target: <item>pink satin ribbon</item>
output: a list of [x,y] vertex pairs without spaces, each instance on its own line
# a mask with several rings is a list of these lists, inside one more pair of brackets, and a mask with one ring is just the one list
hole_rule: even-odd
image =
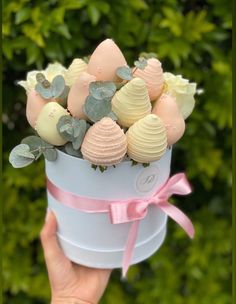
[[168,202],[169,197],[174,194],[181,195],[186,195],[192,192],[191,188],[184,173],[180,173],[169,178],[165,184],[158,191],[158,192],[151,197],[147,198],[133,198],[121,201],[97,199],[77,196],[77,195],[59,188],[47,178],[47,188],[50,194],[59,202],[67,206],[84,212],[95,213],[107,212],[109,214],[112,224],[116,224],[132,222],[126,243],[123,257],[122,270],[122,276],[125,277],[131,262],[133,252],[138,232],[139,222],[146,216],[149,204],[153,204],[159,208],[181,226],[191,239],[194,237],[194,228],[190,219],[178,208]]

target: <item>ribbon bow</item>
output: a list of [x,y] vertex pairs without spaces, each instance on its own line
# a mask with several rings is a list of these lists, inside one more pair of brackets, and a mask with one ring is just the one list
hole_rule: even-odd
[[149,205],[153,204],[160,209],[180,225],[191,239],[194,237],[194,228],[190,219],[178,208],[168,202],[169,197],[174,194],[181,195],[187,195],[192,191],[190,186],[184,173],[180,173],[171,177],[156,194],[149,198],[137,199],[132,199],[121,201],[112,201],[82,197],[76,195],[59,188],[48,179],[47,180],[47,188],[50,193],[55,199],[63,204],[81,211],[93,213],[107,212],[110,216],[112,224],[116,224],[132,222],[132,224],[128,236],[123,257],[122,268],[122,275],[124,278],[130,265],[139,227],[139,221],[146,216]]
[[180,210],[176,207],[168,202],[169,197],[173,195],[173,194],[184,195],[191,193],[191,188],[186,178],[185,174],[180,173],[171,177],[161,189],[153,196],[147,199],[135,199],[127,200],[125,204],[118,203],[114,203],[110,204],[110,212],[111,222],[114,224],[130,222],[133,222],[130,229],[123,258],[122,276],[125,276],[128,270],[132,257],[132,255],[136,240],[139,226],[139,221],[145,217],[147,213],[147,209],[149,205],[153,204],[161,209],[165,213],[179,224],[183,228],[190,238],[194,238],[194,228],[192,223],[188,217]]

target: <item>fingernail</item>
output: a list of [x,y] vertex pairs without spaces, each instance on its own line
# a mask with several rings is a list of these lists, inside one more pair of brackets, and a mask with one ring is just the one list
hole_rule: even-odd
[[45,222],[47,222],[49,218],[51,212],[50,208],[47,208],[45,219]]

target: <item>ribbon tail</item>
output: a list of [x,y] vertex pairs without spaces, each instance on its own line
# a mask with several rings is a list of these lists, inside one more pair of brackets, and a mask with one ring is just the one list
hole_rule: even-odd
[[131,226],[126,243],[125,249],[123,257],[122,268],[122,277],[125,278],[131,262],[133,254],[133,251],[134,249],[137,236],[139,224],[139,220],[135,220],[137,221],[132,222]]
[[195,232],[194,227],[190,219],[179,209],[173,205],[168,202],[166,202],[158,205],[158,207],[176,222],[178,223],[191,239],[194,237]]

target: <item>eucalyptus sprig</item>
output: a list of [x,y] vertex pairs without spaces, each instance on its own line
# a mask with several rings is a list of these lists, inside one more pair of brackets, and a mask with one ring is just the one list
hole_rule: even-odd
[[89,91],[90,95],[99,100],[107,99],[111,99],[115,93],[116,91],[116,85],[112,82],[104,81],[106,82],[98,81],[94,81],[96,82],[91,82],[89,86]]
[[[83,141],[85,134],[87,130],[87,124],[85,120],[81,119],[80,120],[72,117],[68,115],[63,115],[59,120],[57,124],[57,129],[61,136],[66,140],[72,143],[72,146],[74,150],[79,150]],[[67,147],[67,150],[71,152],[70,154],[72,154],[71,149]]]
[[134,76],[134,72],[138,69],[144,70],[147,65],[147,61],[144,57],[140,57],[139,59],[134,62],[134,64],[135,68],[133,70],[131,67],[127,66],[118,67],[116,71],[116,75],[120,78],[124,80],[128,81],[132,80]]
[[54,146],[51,145],[46,142],[39,137],[32,135],[34,136],[29,136],[23,139],[20,144],[13,148],[11,152],[10,151],[9,161],[15,169],[16,168],[20,168],[25,167],[29,165],[33,162],[36,161],[42,154],[49,161],[55,161],[57,157],[57,152]]
[[109,117],[113,119],[113,120],[117,120],[117,119],[116,115],[112,112],[111,101],[111,100],[115,93],[117,88],[116,87],[115,83],[111,82],[107,82],[98,81],[90,83],[89,90],[89,94],[87,98],[83,107],[83,110],[86,116],[94,123],[100,120],[104,117]]
[[79,150],[74,149],[72,144],[73,143],[69,142],[65,145],[64,149],[66,153],[72,156],[79,158],[83,158],[82,154],[79,148]]
[[46,78],[43,73],[37,73],[36,76],[37,83],[35,87],[35,90],[45,99],[55,98],[57,100],[62,102],[66,100],[67,97],[69,92],[69,88],[65,83],[65,81],[62,75],[57,75],[57,76],[53,78],[52,83],[49,82]]
[[134,62],[135,67],[142,70],[146,68],[145,67],[147,66],[147,60],[143,57],[139,57],[139,59]]

